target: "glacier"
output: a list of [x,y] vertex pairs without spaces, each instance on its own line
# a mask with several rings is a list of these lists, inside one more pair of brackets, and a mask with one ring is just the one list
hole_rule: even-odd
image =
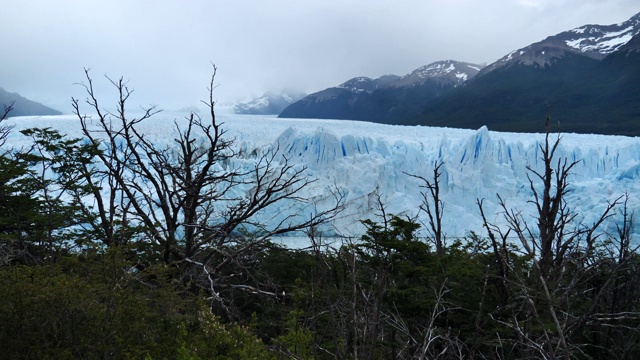
[[[239,166],[249,166],[270,149],[276,149],[288,158],[291,164],[306,167],[306,176],[314,180],[300,195],[309,201],[302,203],[282,203],[271,209],[265,218],[275,222],[293,212],[305,214],[333,204],[333,196],[337,190],[345,196],[345,209],[323,231],[325,236],[359,237],[365,229],[359,221],[365,219],[379,220],[381,202],[386,213],[417,218],[427,225],[427,215],[419,212],[424,184],[411,174],[431,180],[435,163],[443,163],[440,181],[442,199],[444,203],[443,230],[449,240],[464,237],[472,232],[486,236],[476,202],[483,198],[485,212],[490,222],[500,226],[506,226],[496,194],[503,198],[510,209],[520,211],[531,227],[535,228],[535,206],[529,202],[532,198],[527,167],[541,169],[539,142],[544,141],[544,134],[494,132],[485,127],[475,130],[413,126],[395,126],[356,121],[316,119],[281,119],[273,116],[218,114],[217,121],[222,122],[228,138],[235,139],[236,161]],[[569,178],[571,192],[567,196],[568,205],[578,216],[576,220],[579,224],[592,225],[609,203],[626,193],[630,195],[628,207],[631,212],[640,209],[640,138],[634,137],[574,134],[551,134],[551,140],[561,138],[555,158],[578,162]],[[27,147],[29,139],[18,132],[22,129],[35,127],[56,129],[72,138],[82,137],[77,116],[22,117],[8,118],[5,123],[14,127],[5,146]],[[162,113],[140,124],[140,129],[159,146],[173,145],[174,122],[184,118],[184,114]],[[622,219],[618,213],[601,226],[602,231],[614,236],[615,226]],[[418,235],[428,236],[427,230],[424,226]],[[640,227],[634,224],[633,232],[637,237]]]

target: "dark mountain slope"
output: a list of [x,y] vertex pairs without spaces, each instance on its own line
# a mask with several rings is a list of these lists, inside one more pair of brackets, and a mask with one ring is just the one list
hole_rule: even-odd
[[312,117],[362,120],[393,124],[444,126],[476,129],[484,125],[493,130],[523,132],[543,132],[545,115],[550,110],[555,127],[564,132],[640,135],[640,13],[626,21],[611,25],[586,25],[554,35],[508,54],[481,70],[480,66],[452,61],[441,61],[420,68],[405,76],[385,82],[358,77],[344,84],[308,96],[284,110],[280,117]]
[[413,86],[393,87],[386,87],[378,90],[354,103],[352,111],[356,120],[363,120],[382,123],[394,123],[401,119],[409,117],[419,113],[423,106],[433,100],[449,93],[456,88],[454,85],[431,79],[426,80]]
[[362,120],[385,123],[395,123],[402,119],[418,114],[423,105],[436,98],[443,96],[473,77],[480,71],[481,67],[477,65],[450,60],[437,62],[421,67],[402,77],[389,75],[376,79],[362,78],[355,78],[337,87],[331,88],[312,94],[289,106],[281,113],[279,117],[324,118]]
[[592,78],[585,79],[580,86],[586,89],[592,88],[592,92],[597,93],[586,107],[586,111],[591,112],[600,122],[599,126],[605,130],[611,129],[616,131],[607,131],[603,133],[613,133],[640,136],[640,34],[634,37],[627,45],[616,52],[609,55],[598,64],[597,70]]
[[336,87],[329,88],[309,95],[294,103],[285,108],[278,117],[289,118],[316,118],[339,119],[355,119],[353,113],[353,105],[360,99],[367,96],[380,87],[400,77],[393,75],[387,75],[379,78],[373,79],[365,77],[360,77],[354,78]]
[[468,79],[472,79],[482,69],[478,65],[448,60],[434,63],[419,68],[407,75],[400,78],[373,92],[368,96],[360,99],[354,104],[353,111],[356,119],[384,123],[396,123],[403,119],[417,115],[425,105],[440,97],[445,96],[458,87],[463,85]]
[[491,130],[525,132],[543,132],[545,113],[550,109],[555,127],[564,132],[640,135],[640,14],[623,23],[605,26],[589,25],[556,35],[509,54],[481,71],[473,80],[444,97],[435,100],[423,107],[419,116],[408,117],[400,123],[469,128],[477,128],[486,124]]
[[554,117],[560,118],[562,109],[573,108],[577,105],[588,101],[591,96],[590,92],[573,91],[575,84],[594,69],[599,61],[578,55],[568,54],[562,58],[554,58],[551,63],[544,66],[516,63],[493,71],[472,81],[443,98],[430,103],[423,108],[420,116],[408,119],[403,124],[414,124],[470,128],[478,128],[486,124],[491,130],[534,132],[544,130],[544,117],[548,107],[551,107]]
[[9,117],[18,116],[54,115],[59,115],[62,113],[58,111],[45,106],[37,102],[27,99],[16,93],[11,93],[6,91],[2,88],[0,88],[0,110],[4,110],[4,106],[8,106],[13,102],[13,110],[9,113]]

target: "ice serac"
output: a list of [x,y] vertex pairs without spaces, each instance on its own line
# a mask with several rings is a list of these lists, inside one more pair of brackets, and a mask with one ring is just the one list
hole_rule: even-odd
[[[289,128],[280,135],[276,141],[287,157],[308,167],[310,175],[320,180],[315,191],[334,185],[341,187],[347,196],[348,206],[343,218],[336,221],[335,228],[356,234],[361,230],[357,224],[358,220],[372,217],[377,211],[377,195],[381,197],[388,213],[425,216],[418,213],[421,197],[421,182],[409,175],[420,175],[430,180],[435,162],[443,163],[441,182],[445,207],[445,230],[450,237],[466,236],[470,231],[484,234],[476,203],[477,199],[484,199],[485,209],[495,223],[503,223],[497,203],[497,193],[514,209],[521,211],[525,219],[534,226],[534,208],[528,201],[532,199],[528,176],[535,177],[527,168],[538,171],[542,169],[540,145],[544,139],[544,134],[515,134],[490,132],[486,127],[464,133],[458,132],[453,136],[445,131],[438,135],[426,129],[408,128],[406,140],[354,133],[338,134],[325,126],[311,130]],[[579,215],[578,219],[588,225],[593,223],[608,203],[626,192],[636,194],[640,188],[640,138],[568,134],[562,135],[552,134],[549,140],[554,141],[560,136],[556,159],[577,162],[570,177],[572,191],[568,195],[571,208]],[[630,203],[631,209],[638,209],[640,204],[637,198]],[[423,131],[411,137],[410,132],[418,129]]]

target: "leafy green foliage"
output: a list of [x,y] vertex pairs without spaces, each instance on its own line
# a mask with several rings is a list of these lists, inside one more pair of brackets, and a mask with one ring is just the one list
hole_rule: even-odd
[[188,292],[173,281],[173,270],[156,266],[150,267],[142,272],[135,270],[119,250],[110,250],[106,253],[66,256],[57,263],[34,267],[19,265],[0,268],[0,321],[3,325],[0,331],[0,345],[8,358],[86,358],[153,358],[202,359],[217,358],[224,359],[269,358],[265,347],[250,329],[236,324],[223,324],[200,298]]
[[34,252],[36,247],[41,248],[45,226],[42,210],[43,204],[37,196],[38,187],[29,176],[34,174],[28,163],[10,153],[0,156],[0,242],[2,253],[2,264],[14,261],[30,262],[37,261],[29,255]]

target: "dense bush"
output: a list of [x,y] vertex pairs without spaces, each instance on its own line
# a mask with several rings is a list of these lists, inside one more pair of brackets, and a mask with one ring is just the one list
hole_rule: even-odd
[[3,325],[0,331],[0,345],[6,358],[51,359],[80,358],[85,359],[164,358],[225,358],[238,359],[267,357],[265,346],[248,328],[233,324],[223,324],[220,319],[212,314],[202,297],[189,292],[181,285],[175,283],[175,269],[154,265],[142,271],[137,271],[118,249],[103,253],[66,255],[54,263],[37,266],[11,265],[0,268],[0,321]]

